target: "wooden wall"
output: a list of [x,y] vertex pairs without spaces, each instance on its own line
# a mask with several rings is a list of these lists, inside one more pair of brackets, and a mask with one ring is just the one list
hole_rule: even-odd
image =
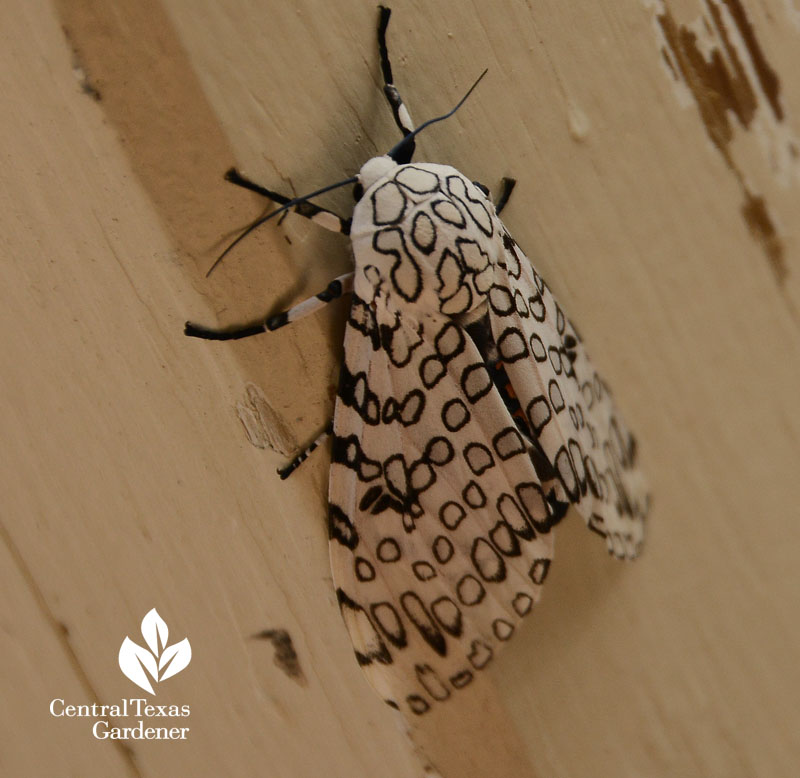
[[[227,238],[262,211],[262,201],[221,181],[232,164],[273,188],[297,195],[354,173],[365,159],[392,146],[398,137],[380,91],[373,2],[8,0],[0,6],[2,96],[0,187],[2,567],[0,769],[18,776],[418,776],[435,765],[442,776],[794,777],[800,749],[800,564],[800,257],[799,212],[800,11],[784,0],[630,0],[600,4],[523,0],[471,3],[398,0],[389,34],[397,81],[417,122],[449,109],[485,66],[490,73],[457,116],[420,136],[419,159],[447,162],[487,184],[511,174],[520,181],[503,218],[575,319],[638,437],[655,496],[645,555],[632,566],[616,563],[574,515],[558,530],[557,557],[543,602],[479,688],[415,725],[412,742],[360,675],[335,603],[327,560],[325,505],[327,451],[318,452],[289,482],[279,483],[274,468],[322,426],[332,411],[346,302],[270,337],[229,345],[184,340],[182,322],[240,323],[316,292],[350,265],[347,242],[296,217],[253,235],[208,280],[203,275]],[[191,704],[188,742],[95,740],[86,719],[51,717],[50,700],[107,704],[140,694],[117,668],[118,646],[153,606],[193,648],[193,663],[159,689],[158,702]],[[297,662],[274,640],[256,637],[267,629],[291,639]],[[349,195],[342,190],[324,201],[346,212]]]

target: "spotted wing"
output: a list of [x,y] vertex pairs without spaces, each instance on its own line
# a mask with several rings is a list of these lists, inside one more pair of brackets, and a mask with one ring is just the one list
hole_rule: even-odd
[[644,521],[649,502],[647,484],[637,465],[635,440],[620,417],[608,387],[592,365],[579,335],[542,279],[510,236],[505,232],[505,263],[497,269],[494,286],[489,294],[491,328],[501,360],[533,435],[558,476],[560,498],[575,504],[591,528],[606,538],[608,550],[620,557],[635,557],[643,540]]
[[345,335],[345,355],[335,413],[330,486],[330,553],[339,603],[359,661],[372,684],[388,703],[419,715],[472,681],[477,670],[484,668],[537,599],[552,556],[552,525],[556,519],[546,502],[525,442],[489,375],[477,348],[462,328],[445,317],[414,326],[378,307],[377,312],[355,296]]

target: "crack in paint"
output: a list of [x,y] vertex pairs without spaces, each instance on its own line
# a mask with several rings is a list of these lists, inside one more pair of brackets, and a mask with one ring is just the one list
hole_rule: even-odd
[[[687,25],[677,23],[665,2],[656,3],[656,21],[663,43],[661,54],[673,78],[687,87],[699,112],[709,138],[735,176],[744,198],[740,212],[749,232],[765,252],[778,285],[783,285],[788,274],[784,254],[784,246],[763,195],[753,193],[747,185],[745,174],[733,157],[730,146],[735,134],[733,116],[744,130],[750,130],[764,103],[768,104],[774,125],[781,124],[785,118],[780,99],[780,81],[775,71],[768,63],[740,0],[703,0],[708,13],[702,16],[703,29],[710,40],[701,41],[698,34]],[[787,145],[789,160],[796,160],[796,150],[791,139]],[[750,66],[758,85],[752,83],[746,65]]]

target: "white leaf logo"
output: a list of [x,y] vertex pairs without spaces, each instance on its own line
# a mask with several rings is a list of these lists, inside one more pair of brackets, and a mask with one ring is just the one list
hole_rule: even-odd
[[144,617],[141,624],[141,632],[148,648],[142,647],[126,636],[119,650],[119,665],[123,673],[140,688],[152,694],[156,694],[153,684],[167,679],[177,674],[188,665],[192,657],[191,647],[187,638],[167,647],[169,629],[154,607]]

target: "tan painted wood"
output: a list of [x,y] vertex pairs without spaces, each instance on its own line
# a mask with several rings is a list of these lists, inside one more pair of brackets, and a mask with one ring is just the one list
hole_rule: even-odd
[[[311,294],[349,266],[347,241],[292,218],[251,238],[209,280],[203,277],[223,239],[261,212],[260,201],[221,183],[221,173],[233,163],[273,188],[300,193],[339,179],[397,139],[379,84],[373,3],[100,2],[13,2],[0,6],[2,95],[2,246],[0,487],[3,495],[2,638],[4,706],[0,766],[7,775],[144,775],[417,776],[427,760],[444,776],[794,776],[800,747],[797,516],[800,451],[798,296],[799,17],[783,0],[605,4],[398,2],[389,35],[397,82],[417,122],[448,109],[484,66],[490,74],[457,116],[420,137],[419,158],[447,162],[491,186],[506,174],[520,181],[503,218],[571,313],[636,432],[653,485],[654,505],[646,554],[634,565],[618,565],[572,515],[559,530],[557,557],[543,601],[479,688],[414,726],[415,748],[360,675],[334,602],[326,555],[324,450],[284,485],[273,474],[283,456],[249,444],[236,407],[257,390],[264,418],[282,423],[285,450],[311,437],[330,415],[345,307],[342,303],[277,335],[231,345],[187,342],[182,321],[238,323]],[[194,654],[190,667],[164,684],[158,701],[191,704],[188,743],[94,740],[89,720],[50,717],[50,699],[107,704],[139,694],[117,667],[118,646],[154,605],[169,624],[171,640],[189,636]],[[270,641],[252,637],[266,630],[286,630],[297,654],[300,674],[287,673]],[[325,202],[346,213],[349,194],[338,191]]]

